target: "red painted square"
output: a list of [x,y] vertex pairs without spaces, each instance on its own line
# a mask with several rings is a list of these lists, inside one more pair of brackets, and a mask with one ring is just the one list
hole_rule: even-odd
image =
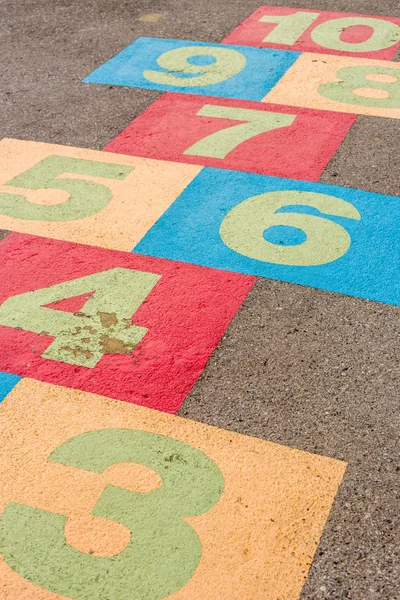
[[[174,161],[282,177],[317,181],[330,160],[345,137],[355,120],[355,115],[228,99],[167,93],[157,100],[106,146],[104,150],[116,153]],[[241,109],[250,110],[253,116],[272,114],[294,116],[294,120],[289,125],[260,133],[238,144],[223,158],[185,154],[193,145],[217,132],[225,132],[229,135],[236,136],[235,126],[243,124],[244,120],[197,115],[206,106],[229,112]],[[216,136],[207,142],[213,153],[220,151],[221,143]]]
[[[224,39],[222,43],[285,49],[306,52],[313,52],[391,60],[400,46],[400,19],[398,18],[349,13],[269,6],[263,6],[256,10]],[[275,16],[289,16],[295,13],[316,13],[315,19],[308,25],[304,23],[305,30],[299,25],[299,35],[296,40],[289,43],[284,43],[284,37],[277,29],[279,23],[259,22],[262,17],[270,15]],[[264,39],[275,29],[275,36],[279,37],[279,43]],[[329,35],[328,26],[333,37],[333,46],[328,40]],[[288,23],[293,33],[296,22]],[[367,48],[366,43],[374,45],[375,49]],[[338,49],[338,43],[343,49]],[[347,19],[344,22],[338,20]]]
[[[0,243],[0,271],[1,275],[0,306],[4,303],[9,297],[116,268],[144,271],[162,276],[132,316],[132,324],[148,328],[147,332],[131,354],[104,354],[93,369],[41,357],[55,339],[49,332],[39,334],[9,326],[0,325],[0,370],[51,383],[95,393],[172,413],[178,410],[185,397],[203,370],[211,354],[255,281],[254,277],[150,257],[15,233],[11,234]],[[55,303],[49,310],[62,310],[69,313],[81,310],[89,294],[81,294],[77,299]]]

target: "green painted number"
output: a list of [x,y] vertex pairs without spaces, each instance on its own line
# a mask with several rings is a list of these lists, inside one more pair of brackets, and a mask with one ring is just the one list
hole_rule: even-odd
[[[245,56],[236,50],[224,48],[201,46],[191,46],[176,49],[163,53],[157,60],[158,65],[164,69],[171,71],[170,73],[159,71],[146,70],[142,73],[146,79],[157,84],[184,87],[204,86],[219,83],[234,76],[242,70],[246,64],[246,60]],[[211,64],[201,66],[190,64],[187,59],[197,56],[208,56],[212,57],[216,60]]]
[[[392,46],[400,40],[400,28],[397,24],[384,20],[375,18],[349,17],[345,17],[324,22],[319,25],[312,31],[311,36],[314,42],[323,47],[340,51],[357,52],[369,52],[376,51],[388,48]],[[371,36],[366,40],[358,43],[341,41],[341,36],[347,28],[360,25],[367,26],[371,29]]]
[[[10,297],[0,307],[0,324],[40,334],[54,336],[54,340],[41,356],[44,358],[87,367],[94,367],[104,354],[130,354],[146,333],[148,329],[132,324],[132,316],[162,276],[150,273],[121,268],[117,268]],[[45,305],[93,292],[96,292],[89,297],[80,312],[74,314],[54,309],[46,308]]]
[[[318,88],[318,93],[324,97],[341,103],[372,107],[391,109],[396,108],[400,108],[400,70],[395,68],[374,66],[357,66],[340,69],[335,75],[343,81],[323,84]],[[378,90],[379,97],[368,97],[359,94],[367,94],[369,90]]]
[[273,23],[277,25],[262,41],[279,44],[294,45],[304,32],[309,28],[319,15],[319,13],[307,12],[303,12],[299,11],[288,15],[265,15],[259,19],[260,22]]
[[216,132],[197,142],[184,152],[185,155],[203,156],[223,159],[236,147],[245,141],[259,134],[274,130],[280,128],[290,126],[296,118],[296,115],[268,112],[256,110],[210,105],[204,105],[197,114],[198,116],[229,119],[248,122],[235,125],[221,131]]
[[[325,218],[307,214],[276,212],[282,208],[297,205],[310,206],[325,214],[360,220],[360,214],[353,205],[339,198],[311,192],[285,191],[279,191],[261,194],[248,199],[234,207],[225,217],[220,228],[220,234],[223,241],[229,248],[242,255],[261,261],[283,265],[304,266],[315,266],[335,261],[346,253],[352,241],[347,231],[337,223]],[[288,246],[271,243],[264,238],[265,231],[275,226],[286,226],[299,229],[306,234],[306,239],[302,244]]]
[[131,531],[131,541],[121,553],[110,557],[94,556],[74,550],[65,540],[64,530],[68,518],[64,516],[13,502],[8,504],[0,519],[0,552],[8,565],[23,578],[54,593],[76,600],[97,600],[101,599],[126,600],[158,600],[169,596],[184,586],[194,574],[201,557],[201,543],[196,532],[183,518],[201,515],[208,511],[218,502],[224,487],[223,476],[216,464],[201,451],[183,442],[145,431],[122,429],[104,429],[79,435],[69,440],[56,449],[48,459],[53,462],[96,473],[102,473],[110,466],[121,463],[134,463],[144,465],[156,471],[163,481],[157,490],[146,493],[138,493],[110,485],[106,487],[92,511],[93,515],[111,520],[126,526]]
[[22,195],[5,193],[0,193],[0,214],[21,219],[55,222],[82,219],[97,213],[107,206],[113,197],[109,188],[100,183],[78,179],[65,178],[57,178],[64,173],[118,180],[123,180],[131,173],[134,167],[61,156],[49,156],[37,164],[6,183],[5,185],[19,187],[27,189],[58,189],[70,193],[70,198],[62,203],[50,206],[41,205],[30,202]]
[[[371,52],[388,48],[400,41],[400,27],[396,24],[382,19],[366,17],[345,17],[330,20],[317,25],[310,34],[314,42],[324,48],[347,52]],[[318,17],[319,13],[298,11],[287,15],[265,15],[260,18],[260,22],[277,24],[273,29],[263,40],[265,42],[288,45],[294,45]],[[341,36],[348,27],[359,26],[367,26],[372,30],[368,39],[358,43],[342,41]]]

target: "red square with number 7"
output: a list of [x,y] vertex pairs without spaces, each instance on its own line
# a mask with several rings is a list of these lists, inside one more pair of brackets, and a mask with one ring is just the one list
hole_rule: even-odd
[[348,114],[278,105],[266,105],[262,103],[219,98],[166,93],[156,101],[105,147],[106,151],[124,154],[276,176],[317,181],[354,122],[356,117]]
[[131,402],[171,413],[176,412],[203,369],[230,322],[254,283],[254,277],[167,260],[16,233],[10,233],[0,244],[0,278],[2,282],[0,293],[0,370],[22,376]]

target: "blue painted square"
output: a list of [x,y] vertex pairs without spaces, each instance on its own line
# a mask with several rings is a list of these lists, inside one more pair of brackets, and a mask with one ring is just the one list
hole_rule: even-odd
[[[289,282],[396,305],[400,304],[400,199],[354,189],[218,169],[204,168],[164,214],[135,248],[134,252]],[[262,197],[261,204],[247,224],[236,208],[223,223],[232,222],[232,215],[236,214],[236,231],[233,244],[229,241],[230,247],[222,241],[220,233],[221,224],[228,213],[249,198],[262,194],[281,191],[302,193],[300,203],[283,202],[280,208],[271,210],[270,201],[277,195]],[[274,252],[279,248],[292,247],[296,261],[307,245],[307,228],[309,233],[309,249],[314,239],[312,255],[317,263],[326,251],[339,255],[327,262],[305,266],[290,264],[278,264],[250,257],[255,247]],[[305,192],[321,195],[323,206],[318,209],[310,205],[310,197]],[[241,237],[248,248],[231,249]],[[264,224],[265,215],[272,220],[273,226]],[[289,216],[294,220],[289,227],[286,222]]]
[[[139,38],[118,54],[88,75],[83,82],[125,86],[224,97],[260,101],[275,85],[300,56],[299,52],[270,49],[263,49],[241,46],[216,44],[201,42],[155,38]],[[219,81],[200,85],[185,85],[185,81],[195,82],[200,73],[183,72],[183,68],[200,69],[204,66],[211,68],[213,63],[217,63]],[[216,52],[220,55],[219,58],[203,55],[179,57],[179,50],[193,47]],[[155,75],[144,74],[149,71],[172,75],[176,80],[173,84],[150,81]],[[169,68],[164,68],[157,62],[163,54],[161,61],[167,60]],[[168,55],[164,54],[173,51]]]
[[7,395],[15,386],[21,378],[20,376],[4,372],[0,372],[0,402],[2,402]]

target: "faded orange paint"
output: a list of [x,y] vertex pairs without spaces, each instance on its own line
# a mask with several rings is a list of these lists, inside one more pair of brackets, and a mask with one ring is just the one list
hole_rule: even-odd
[[[136,465],[118,464],[101,475],[49,462],[47,458],[60,444],[81,433],[106,428],[132,428],[156,433],[183,441],[203,451],[216,463],[223,473],[225,486],[221,499],[208,513],[185,519],[196,530],[202,545],[202,555],[199,567],[188,584],[169,597],[175,600],[204,600],[210,598],[221,600],[297,600],[345,469],[345,463],[204,425],[199,423],[88,393],[26,379],[19,382],[0,407],[0,429],[2,444],[0,459],[1,478],[0,499],[0,515],[10,500],[70,517],[65,532],[69,543],[78,550],[104,556],[123,551],[129,540],[129,531],[123,526],[89,514],[107,484],[112,484],[137,491],[150,491],[159,485],[159,479],[152,471]],[[44,590],[21,578],[4,561],[0,560],[0,597],[6,600],[61,600],[62,596]]]
[[0,229],[32,234],[50,238],[99,246],[104,248],[131,251],[138,242],[184,189],[200,171],[202,167],[114,154],[105,152],[37,142],[3,139],[0,143],[0,192],[24,195],[30,202],[47,205],[58,204],[66,201],[69,197],[68,192],[56,189],[30,190],[3,185],[8,181],[35,165],[48,156],[53,155],[84,159],[134,167],[133,171],[122,181],[102,178],[68,174],[61,176],[70,178],[97,182],[107,186],[114,196],[107,206],[94,215],[74,221],[52,222],[20,219],[0,214]]
[[[303,53],[275,86],[261,101],[264,102],[316,109],[384,117],[400,119],[400,98],[398,102],[399,108],[368,107],[357,103],[351,104],[330,99],[320,94],[318,90],[321,85],[342,81],[342,78],[337,76],[337,72],[348,67],[378,67],[393,70],[397,70],[399,78],[396,85],[397,89],[392,90],[399,99],[400,63],[378,60],[372,60],[364,58],[348,57],[320,54]],[[361,91],[358,96],[384,99],[388,97],[388,93],[370,87],[367,91]],[[396,79],[387,75],[380,75],[370,75],[370,82],[396,83]],[[357,89],[368,88],[368,82],[364,81]]]

